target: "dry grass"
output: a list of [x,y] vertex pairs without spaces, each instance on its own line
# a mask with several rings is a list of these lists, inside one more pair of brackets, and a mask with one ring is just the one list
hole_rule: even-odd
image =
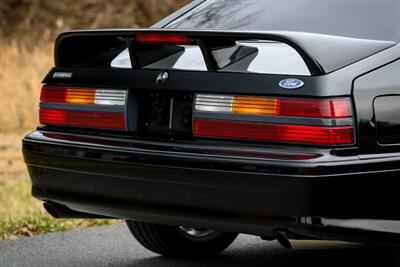
[[45,233],[64,231],[88,227],[112,224],[113,223],[121,223],[121,220],[113,220],[109,219],[105,220],[99,220],[91,219],[87,220],[81,219],[53,219],[44,209],[41,202],[31,197],[30,192],[31,185],[28,179],[19,179],[0,187],[0,203],[2,204],[0,207],[0,240],[11,239],[16,239],[22,236],[32,236]]
[[23,46],[19,46],[16,42],[0,42],[0,132],[17,129],[31,129],[37,125],[37,116],[39,93],[42,79],[53,63],[52,44],[43,44],[32,49]]
[[23,160],[21,151],[22,147],[21,141],[23,137],[27,132],[25,131],[17,131],[10,133],[0,133],[0,215],[0,220],[6,218],[16,218],[24,216],[28,213],[36,211],[41,209],[41,203],[32,198],[29,193],[29,178],[26,167]]
[[21,140],[26,133],[25,131],[16,131],[11,133],[0,133],[0,230],[0,240],[5,239],[14,239],[23,236],[31,236],[43,233],[62,231],[79,228],[101,225],[121,222],[117,220],[57,220],[52,218],[44,209],[41,202],[33,198],[30,193],[31,185],[21,153]]
[[12,133],[0,133],[0,186],[7,186],[13,184],[18,181],[28,178],[27,174],[26,167],[23,161],[21,151],[21,141],[22,137],[27,131],[16,131]]

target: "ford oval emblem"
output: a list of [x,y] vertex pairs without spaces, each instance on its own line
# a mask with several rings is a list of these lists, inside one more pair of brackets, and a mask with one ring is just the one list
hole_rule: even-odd
[[283,88],[291,90],[301,88],[304,84],[304,82],[298,79],[290,78],[292,79],[287,79],[280,81],[279,86]]

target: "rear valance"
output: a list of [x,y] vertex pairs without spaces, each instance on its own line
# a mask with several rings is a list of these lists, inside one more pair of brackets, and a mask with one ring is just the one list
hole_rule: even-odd
[[[55,53],[55,62],[57,67],[110,66],[110,62],[122,51],[128,48],[133,68],[141,68],[144,64],[148,64],[162,56],[179,53],[179,47],[173,46],[175,41],[176,45],[189,44],[195,44],[199,46],[208,71],[216,71],[222,68],[224,59],[219,55],[228,56],[228,60],[241,60],[246,59],[255,53],[254,48],[241,45],[239,41],[261,40],[279,42],[289,45],[299,53],[312,75],[322,75],[337,70],[395,45],[396,43],[388,41],[377,41],[318,34],[297,32],[248,32],[226,31],[207,31],[159,29],[138,29],[136,30],[90,30],[74,31],[61,34],[56,40]],[[138,53],[142,51],[154,51],[158,53],[149,53],[139,59]],[[236,52],[226,55],[227,48],[232,48]],[[219,49],[221,51],[220,55],[216,53]],[[159,42],[153,37],[159,37]]]

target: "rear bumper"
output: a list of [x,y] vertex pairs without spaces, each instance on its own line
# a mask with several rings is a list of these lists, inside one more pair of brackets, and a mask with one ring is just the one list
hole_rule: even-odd
[[[165,145],[105,139],[91,139],[37,131],[27,136],[23,142],[23,151],[32,181],[32,192],[35,197],[47,202],[61,204],[75,211],[112,217],[175,225],[183,225],[269,236],[274,229],[281,228],[304,234],[355,241],[364,239],[373,231],[392,233],[400,232],[399,213],[396,209],[399,171],[395,167],[399,165],[400,158],[394,157],[362,160],[354,156],[343,157],[333,156],[323,150],[308,152],[319,157],[297,160],[283,157],[294,153],[278,149],[246,152],[251,148],[241,148],[247,156],[238,156],[219,149],[212,151],[204,148],[173,145]],[[357,223],[363,218],[364,227],[342,223],[350,219]],[[379,228],[381,220],[394,222],[391,227]],[[365,218],[372,222],[365,229]],[[298,150],[295,154],[306,155],[304,151]]]

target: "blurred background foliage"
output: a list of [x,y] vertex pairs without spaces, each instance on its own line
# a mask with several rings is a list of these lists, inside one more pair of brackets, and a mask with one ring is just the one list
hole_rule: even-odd
[[57,35],[62,32],[73,29],[94,28],[122,28],[147,27],[190,1],[187,0],[38,0],[0,0],[0,239],[13,239],[22,236],[30,236],[42,233],[67,230],[112,223],[110,220],[54,220],[43,209],[40,202],[30,196],[30,184],[27,172],[21,154],[21,140],[27,132],[34,129],[38,124],[38,104],[41,80],[53,65],[53,43]]
[[0,37],[7,39],[22,40],[33,46],[37,41],[48,40],[54,40],[57,34],[63,31],[72,29],[93,28],[120,28],[147,27],[190,1],[186,0],[90,0],[0,0]]

